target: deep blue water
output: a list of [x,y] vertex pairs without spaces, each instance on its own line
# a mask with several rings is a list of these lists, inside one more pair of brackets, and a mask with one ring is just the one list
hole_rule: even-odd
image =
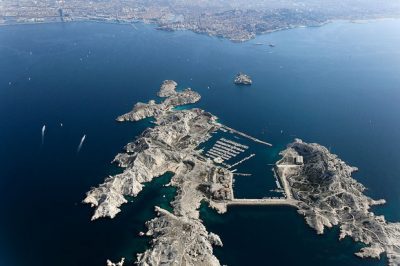
[[[187,32],[160,32],[150,26],[138,25],[136,30],[128,25],[81,23],[8,26],[0,29],[0,265],[22,266],[29,265],[104,265],[107,258],[117,259],[122,256],[134,258],[136,252],[144,251],[148,239],[137,237],[138,232],[144,229],[144,222],[153,216],[153,204],[165,205],[174,192],[161,186],[168,181],[168,175],[147,186],[141,196],[123,207],[123,212],[113,220],[90,221],[92,210],[80,202],[89,188],[99,183],[109,174],[119,170],[109,163],[126,143],[148,126],[148,122],[119,124],[114,121],[116,116],[129,110],[136,101],[154,98],[160,83],[165,79],[174,79],[183,87],[190,86],[204,96],[198,106],[216,114],[223,123],[273,143],[274,147],[266,151],[266,163],[279,158],[278,152],[295,137],[325,145],[351,164],[361,168],[355,177],[368,187],[368,194],[377,198],[387,198],[388,204],[375,210],[391,220],[400,220],[400,118],[400,20],[388,20],[359,24],[338,22],[317,28],[303,28],[269,34],[246,43],[240,44]],[[221,236],[225,246],[214,251],[222,262],[231,265],[248,265],[247,260],[257,265],[384,265],[384,261],[359,260],[352,255],[358,246],[351,241],[338,242],[334,229],[323,236],[318,236],[304,224],[303,219],[291,208],[246,208],[238,207],[221,216],[203,207],[202,216],[208,228]],[[254,86],[239,87],[232,84],[232,79],[239,70],[253,76]],[[81,151],[78,155],[76,149],[83,134],[88,135]],[[45,143],[41,146],[41,128],[46,123]],[[255,46],[256,42],[275,43],[277,47]],[[246,184],[251,193],[252,185]]]

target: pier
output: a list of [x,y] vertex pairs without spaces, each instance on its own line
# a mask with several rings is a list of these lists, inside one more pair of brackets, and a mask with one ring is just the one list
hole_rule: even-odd
[[233,172],[233,175],[240,176],[252,176],[252,174],[246,173],[239,173]]
[[266,145],[270,147],[272,147],[272,144],[269,143],[258,139],[247,134],[234,129],[224,125],[224,126],[222,127],[231,132],[239,135],[249,139],[255,142]]
[[[237,156],[246,151],[249,147],[247,146],[234,141],[223,138],[222,138],[218,140],[217,140],[215,144],[205,153],[208,158],[215,159],[219,158],[225,161],[227,161]],[[241,163],[245,160],[241,160],[240,162],[235,164],[236,165]]]
[[282,188],[279,181],[278,176],[274,168],[272,170],[274,174],[275,179],[275,183],[276,183],[278,189],[282,189]]
[[242,163],[247,160],[248,160],[254,156],[256,155],[254,154],[252,154],[244,158],[238,162],[234,164],[229,167],[230,168],[234,167]]
[[272,205],[281,206],[288,206],[297,207],[297,201],[292,199],[278,198],[264,198],[262,199],[234,199],[230,201],[227,201],[226,204],[228,206],[243,205],[268,206]]

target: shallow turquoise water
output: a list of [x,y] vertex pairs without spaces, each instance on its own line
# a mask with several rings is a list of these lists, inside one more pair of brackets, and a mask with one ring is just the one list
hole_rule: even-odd
[[[123,207],[123,212],[113,220],[90,221],[92,210],[80,203],[89,188],[101,182],[107,175],[117,170],[109,163],[123,146],[149,125],[148,121],[118,124],[114,118],[132,108],[133,103],[153,99],[163,79],[174,79],[183,87],[189,86],[203,94],[198,106],[218,116],[221,122],[274,144],[265,153],[265,163],[276,161],[280,150],[295,137],[323,144],[360,170],[355,177],[369,188],[368,194],[377,198],[387,198],[388,204],[377,209],[377,213],[384,213],[389,220],[400,220],[400,163],[400,119],[400,50],[400,20],[359,24],[338,22],[318,28],[298,29],[274,33],[243,44],[186,32],[162,32],[140,24],[137,30],[127,25],[83,23],[12,26],[0,28],[0,198],[0,236],[0,265],[103,265],[107,258],[132,257],[146,246],[147,240],[136,237],[144,227],[144,222],[153,216],[153,205],[166,204],[163,194],[173,195],[172,191],[162,189],[162,182],[147,186],[142,197]],[[209,229],[221,235],[225,248],[216,248],[216,255],[228,265],[248,265],[249,257],[255,265],[384,265],[384,261],[361,261],[352,255],[358,246],[350,241],[338,242],[334,229],[323,236],[318,236],[304,224],[304,220],[291,208],[246,208],[238,207],[221,216],[202,208],[202,214]],[[241,87],[231,84],[237,71],[243,71],[253,76],[254,84],[250,87]],[[238,182],[242,194],[258,194],[260,181]],[[83,134],[88,135],[81,151],[78,155],[76,149]],[[47,127],[44,145],[41,146],[41,129],[44,123]],[[274,42],[277,47],[255,46],[256,42]],[[264,171],[249,162],[251,170]]]

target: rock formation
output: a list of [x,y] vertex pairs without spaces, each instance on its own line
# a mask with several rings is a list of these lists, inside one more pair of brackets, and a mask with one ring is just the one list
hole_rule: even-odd
[[148,230],[147,235],[154,237],[153,247],[142,254],[138,254],[138,265],[219,265],[219,263],[215,256],[212,255],[212,244],[217,245],[222,245],[221,241],[218,236],[212,233],[208,233],[206,229],[199,219],[183,215],[175,215],[163,209],[156,207],[157,217],[146,223]]
[[238,73],[235,78],[234,81],[235,84],[242,85],[250,85],[252,84],[252,80],[251,77],[243,73]]
[[305,143],[300,140],[297,140],[281,153],[283,157],[277,164],[278,173],[285,176],[290,185],[293,197],[300,202],[298,206],[298,212],[304,216],[308,225],[315,229],[318,234],[322,234],[325,227],[340,226],[340,240],[347,236],[368,245],[355,254],[360,257],[366,257],[379,258],[381,253],[386,252],[390,266],[400,265],[400,223],[392,223],[385,221],[384,216],[378,216],[369,210],[372,205],[384,204],[384,200],[374,200],[363,194],[365,187],[352,178],[352,174],[357,168],[349,166],[335,155],[330,153],[326,148],[315,143],[311,144]]
[[176,90],[177,84],[175,81],[171,80],[165,80],[162,84],[160,89],[157,95],[160,97],[168,97],[172,96],[176,94]]
[[109,260],[107,260],[107,266],[123,266],[124,264],[125,259],[123,258],[119,261],[121,262],[114,263]]
[[[132,111],[118,117],[116,120],[120,122],[125,121],[138,121],[150,117],[156,117],[164,113],[173,109],[174,107],[182,105],[191,104],[198,102],[201,98],[200,94],[188,88],[180,92],[175,91],[176,86],[176,82],[172,81],[164,81],[158,94],[161,97],[167,97],[163,102],[158,104],[153,100],[151,100],[147,103],[142,103],[140,102],[135,104]],[[169,95],[168,97],[165,95]]]

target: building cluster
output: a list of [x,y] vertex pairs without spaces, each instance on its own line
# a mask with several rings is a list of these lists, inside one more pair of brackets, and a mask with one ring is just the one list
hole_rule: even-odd
[[213,168],[210,174],[211,181],[210,192],[211,198],[214,200],[229,200],[233,198],[232,185],[232,176],[230,176],[228,171],[226,169],[220,168]]

